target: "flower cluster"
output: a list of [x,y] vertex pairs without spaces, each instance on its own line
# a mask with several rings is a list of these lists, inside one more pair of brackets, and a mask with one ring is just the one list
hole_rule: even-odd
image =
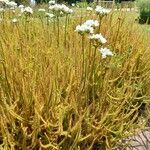
[[100,6],[96,6],[96,9],[95,10],[98,15],[103,15],[103,16],[108,14],[109,12],[110,14],[110,10],[102,7]]
[[70,14],[74,11],[65,5],[63,4],[55,4],[50,6],[49,5],[49,10],[53,11],[53,13],[57,16],[59,16],[65,14]]
[[94,31],[93,27],[83,24],[82,25],[78,25],[75,30],[77,32],[82,35],[86,33],[90,34],[88,33],[92,34]]
[[6,4],[9,8],[13,10],[17,7],[17,3],[16,3],[13,1],[5,1]]
[[27,15],[33,14],[33,11],[31,7],[26,7],[22,9],[21,12]]
[[75,30],[77,32],[82,35],[85,33],[92,34],[94,33],[94,27],[98,26],[99,24],[100,23],[96,20],[87,20],[87,21],[82,24],[83,25],[78,25]]
[[19,21],[15,18],[13,18],[12,21],[13,23],[17,23],[15,22]]
[[72,3],[71,6],[74,7],[75,7],[75,3]]
[[55,0],[51,0],[50,2],[49,0],[49,6],[54,5],[55,5],[56,1],[55,3]]
[[24,7],[24,5],[19,5],[18,8],[23,9]]
[[95,27],[99,26],[99,22],[96,20],[87,20],[84,24],[88,26]]
[[94,34],[89,37],[89,38],[94,41],[96,41],[96,43],[100,44],[104,44],[108,41],[101,35],[103,34]]
[[107,40],[103,37],[101,33],[97,34],[94,34],[94,27],[99,26],[99,22],[96,20],[88,20],[82,24],[77,26],[75,30],[77,32],[81,35],[88,34],[90,34],[89,38],[93,43],[93,44],[95,47],[96,48],[100,46],[101,48],[98,50],[101,52],[102,56],[102,58],[106,58],[108,56],[113,56],[113,53],[107,48],[102,48],[101,46],[107,42]]
[[49,13],[45,13],[45,16],[49,18],[52,18],[56,15]]
[[93,11],[93,8],[91,7],[87,7],[86,10],[89,11]]
[[6,10],[4,8],[0,8],[0,12],[4,12]]
[[111,49],[105,48],[100,48],[99,50],[102,55],[102,57],[103,59],[107,57],[108,56],[113,56],[113,53],[109,50]]
[[[99,34],[94,34],[89,37],[93,42],[94,43],[96,44],[94,44],[97,48],[97,46],[101,46],[107,42],[107,40],[103,37],[101,33]],[[107,48],[100,48],[99,51],[101,52],[102,56],[103,59],[107,57],[108,56],[113,56],[113,53]]]
[[9,1],[7,0],[1,0],[0,2],[3,4]]

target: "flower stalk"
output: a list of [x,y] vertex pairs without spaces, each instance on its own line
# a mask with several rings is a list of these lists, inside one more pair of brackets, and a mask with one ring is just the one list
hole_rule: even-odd
[[56,17],[57,23],[57,47],[59,47],[59,41],[60,31],[59,24],[60,24],[59,20],[59,16]]

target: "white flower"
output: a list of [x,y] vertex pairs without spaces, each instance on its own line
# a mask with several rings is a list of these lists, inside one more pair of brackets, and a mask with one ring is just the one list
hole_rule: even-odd
[[6,0],[0,0],[0,2],[6,2]]
[[89,37],[91,40],[94,40],[100,43],[104,44],[108,41],[100,34],[94,34]]
[[75,30],[77,32],[81,34],[88,33],[92,34],[94,31],[94,29],[90,26],[83,24],[82,25],[78,25]]
[[18,8],[23,9],[24,7],[24,5],[19,5]]
[[39,12],[45,12],[47,10],[40,8],[42,9],[38,9]]
[[91,7],[87,7],[86,11],[87,10],[88,11],[92,11],[94,9]]
[[54,4],[56,5],[49,6],[49,10],[53,11],[56,15],[61,15],[62,13],[67,14],[69,14],[73,12],[74,11],[65,5],[63,4]]
[[9,1],[10,0],[0,0],[0,2],[7,4]]
[[101,6],[96,6],[96,7],[95,11],[99,11],[98,12],[102,10],[104,8]]
[[64,14],[61,10],[60,13],[61,16]]
[[24,9],[24,5],[20,5],[17,7],[21,9],[20,10],[22,13]]
[[47,16],[45,17],[53,18],[54,16],[54,14],[48,13],[44,14]]
[[113,53],[109,50],[111,49],[106,48],[102,48],[98,50],[101,52],[102,56],[103,59],[107,57],[108,56],[113,56]]
[[88,26],[94,27],[99,26],[99,22],[96,20],[87,20],[84,24]]
[[13,18],[12,21],[14,23],[18,22],[19,21],[15,18]]
[[75,3],[70,4],[74,7],[75,5]]
[[17,3],[16,3],[13,1],[8,2],[10,1],[6,1],[6,5],[9,5],[7,6],[11,8],[9,9],[15,9],[17,7]]
[[4,8],[0,8],[0,12],[4,12],[6,10]]
[[110,13],[111,10],[107,9],[106,9],[100,6],[96,6],[96,9],[95,10],[97,14],[101,15],[105,15],[109,13]]
[[62,4],[62,11],[65,13],[70,14],[74,11],[65,5],[63,4]]
[[22,9],[22,13],[33,14],[33,11],[31,7],[24,7],[26,8]]
[[54,2],[56,1],[52,0],[50,2],[49,0],[49,5],[54,5],[56,3]]
[[69,14],[73,13],[73,10],[67,7],[64,9],[64,12],[67,14]]

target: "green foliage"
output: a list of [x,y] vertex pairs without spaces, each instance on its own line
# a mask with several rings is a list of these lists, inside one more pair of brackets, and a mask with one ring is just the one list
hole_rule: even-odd
[[25,5],[29,5],[30,3],[30,1],[28,0],[15,0],[15,2],[19,5],[21,4]]
[[143,23],[141,24],[146,23],[150,24],[150,1],[148,0],[137,0],[138,8],[139,6],[140,14],[139,23]]
[[86,8],[88,6],[87,2],[78,2],[76,3],[78,7],[82,8]]

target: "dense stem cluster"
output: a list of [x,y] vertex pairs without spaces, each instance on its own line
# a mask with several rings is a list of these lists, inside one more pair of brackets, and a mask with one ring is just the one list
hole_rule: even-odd
[[[111,150],[115,149],[119,141],[125,138],[138,129],[144,128],[149,118],[150,80],[150,71],[149,35],[141,30],[141,26],[135,23],[133,18],[130,18],[131,13],[114,12],[112,11],[106,14],[106,9],[99,7],[82,8],[65,6],[54,1],[50,1],[47,8],[37,8],[33,9],[22,5],[13,9],[9,7],[0,9],[0,93],[0,149],[12,150],[16,150],[20,149],[24,150],[41,149],[72,150],[76,149],[85,150],[99,149],[106,150]],[[73,9],[73,14],[67,12]]]

